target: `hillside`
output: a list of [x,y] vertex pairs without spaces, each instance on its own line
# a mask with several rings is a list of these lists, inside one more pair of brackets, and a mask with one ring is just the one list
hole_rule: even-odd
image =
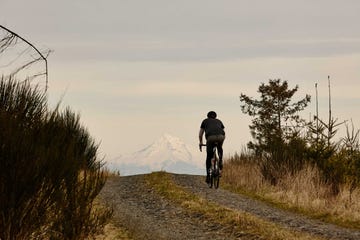
[[351,230],[314,220],[273,208],[261,202],[222,189],[214,190],[207,187],[202,176],[172,174],[159,172],[150,174],[122,177],[111,177],[107,182],[101,194],[103,200],[114,207],[114,216],[111,223],[118,229],[125,229],[127,233],[127,238],[115,237],[108,239],[245,239],[360,239],[360,231]]

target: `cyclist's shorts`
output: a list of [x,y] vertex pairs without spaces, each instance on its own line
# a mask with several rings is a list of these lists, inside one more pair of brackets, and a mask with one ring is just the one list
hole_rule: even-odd
[[222,144],[224,142],[225,138],[225,136],[223,135],[210,135],[212,136],[208,136],[207,140],[206,138],[207,142],[208,143],[212,143],[216,142]]

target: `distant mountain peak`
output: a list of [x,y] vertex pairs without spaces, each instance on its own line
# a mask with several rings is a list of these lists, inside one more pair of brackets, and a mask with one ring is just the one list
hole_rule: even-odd
[[185,173],[188,172],[196,172],[200,173],[202,170],[202,161],[197,157],[195,157],[193,152],[189,150],[189,147],[179,138],[166,133],[165,133],[150,145],[139,151],[137,151],[129,155],[122,156],[113,160],[109,165],[115,166],[122,173],[126,173],[126,175],[130,175],[133,173],[128,173],[130,168],[132,172],[136,172],[136,168],[141,169],[148,169],[151,171],[156,171],[163,170],[171,172]]
[[161,158],[166,158],[170,161],[174,161],[180,159],[183,161],[192,161],[192,156],[185,143],[179,138],[172,136],[169,134],[163,134],[160,138],[147,147],[133,154],[134,156],[141,157],[145,159],[152,156],[161,154]]
[[154,146],[161,147],[166,146],[173,149],[180,149],[185,148],[186,150],[186,144],[179,138],[169,135],[171,134],[164,133],[159,139],[153,143]]
[[175,137],[168,133],[164,133],[160,138],[161,140],[162,138],[167,140],[168,141],[174,141],[181,140],[179,138]]

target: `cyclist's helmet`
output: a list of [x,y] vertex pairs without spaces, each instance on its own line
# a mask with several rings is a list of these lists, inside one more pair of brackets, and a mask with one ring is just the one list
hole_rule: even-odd
[[217,116],[216,112],[212,111],[211,111],[209,113],[208,111],[207,117],[209,118],[213,118],[214,120]]

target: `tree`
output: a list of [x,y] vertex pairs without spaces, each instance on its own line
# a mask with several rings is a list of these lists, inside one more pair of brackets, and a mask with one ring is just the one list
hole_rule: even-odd
[[280,79],[272,80],[270,79],[267,85],[263,83],[259,86],[258,91],[261,95],[261,100],[253,99],[243,94],[240,95],[240,101],[244,103],[241,106],[242,112],[254,118],[252,121],[252,125],[249,126],[253,137],[256,143],[250,142],[249,147],[259,153],[267,152],[273,143],[285,143],[298,132],[300,125],[303,121],[297,113],[301,111],[307,106],[311,99],[310,95],[306,95],[303,99],[295,103],[291,103],[291,99],[298,89],[298,86],[289,90],[287,81],[281,81]]
[[[279,79],[271,80],[267,84],[263,83],[259,86],[258,91],[260,94],[260,99],[254,99],[244,94],[240,94],[241,108],[242,112],[253,117],[252,124],[249,126],[254,142],[250,141],[247,146],[254,151],[257,155],[267,159],[267,163],[271,162],[270,166],[266,167],[276,168],[272,172],[276,171],[277,168],[286,161],[290,161],[290,158],[297,154],[294,150],[294,145],[301,148],[305,147],[304,141],[300,138],[300,133],[304,120],[297,114],[307,106],[311,99],[310,95],[306,95],[303,99],[294,103],[291,102],[293,96],[298,90],[298,85],[290,90],[287,82]],[[274,177],[272,173],[270,178]]]

